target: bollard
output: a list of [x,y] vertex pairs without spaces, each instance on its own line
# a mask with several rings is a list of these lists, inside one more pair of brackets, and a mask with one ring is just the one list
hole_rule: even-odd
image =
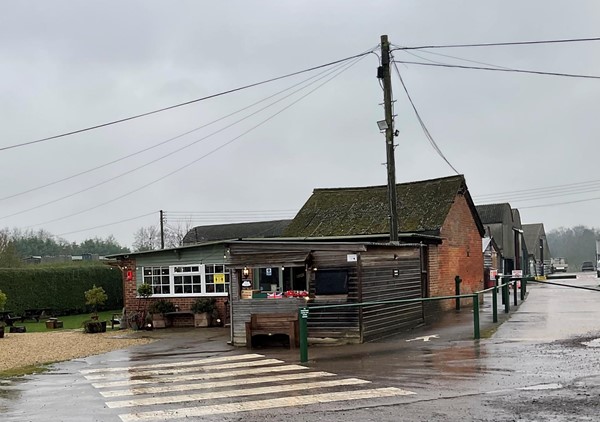
[[472,299],[473,297],[473,310],[474,332],[474,339],[480,339],[480,331],[479,310],[479,295],[477,294],[473,294]]
[[496,276],[495,283],[495,285],[492,291],[492,298],[493,318],[493,322],[496,323],[498,322],[498,310],[497,312],[498,300],[497,296],[498,294],[498,276]]
[[526,292],[527,281],[527,277],[524,277],[521,281],[521,301],[523,301],[525,300]]
[[[462,282],[461,278],[457,275],[456,277],[455,275],[455,295],[458,296],[460,295],[460,283]],[[455,306],[457,311],[458,311],[461,309],[460,298],[456,298],[455,300],[456,302]]]
[[307,322],[309,310],[307,307],[299,309],[299,325],[300,347],[300,362],[304,363],[308,362],[308,333]]
[[518,304],[517,297],[518,299],[518,294],[517,290],[518,280],[514,280],[513,289],[514,290],[513,292],[514,306],[516,307]]
[[509,290],[509,286],[508,281],[504,281],[504,278],[503,280],[503,301],[505,310],[504,311],[505,313],[509,313],[510,307]]

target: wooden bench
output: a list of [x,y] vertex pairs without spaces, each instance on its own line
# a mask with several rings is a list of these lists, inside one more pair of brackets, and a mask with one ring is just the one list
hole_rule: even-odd
[[295,313],[261,313],[257,314],[251,314],[251,320],[245,323],[246,329],[246,344],[247,348],[252,348],[252,337],[256,335],[266,335],[270,336],[278,334],[288,335],[289,339],[289,344],[291,349],[296,347],[299,338],[298,333],[298,315]]

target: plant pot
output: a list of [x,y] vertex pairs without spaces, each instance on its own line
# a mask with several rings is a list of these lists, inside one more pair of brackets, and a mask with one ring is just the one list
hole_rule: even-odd
[[211,326],[212,318],[210,314],[205,312],[205,313],[194,314],[194,326],[197,327],[207,327]]
[[92,320],[84,322],[84,331],[87,333],[97,333],[106,332],[106,325],[107,325],[106,321],[95,321]]

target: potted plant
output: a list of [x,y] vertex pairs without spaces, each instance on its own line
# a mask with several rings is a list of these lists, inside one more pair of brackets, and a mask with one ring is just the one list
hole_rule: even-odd
[[108,297],[103,288],[102,287],[98,287],[94,284],[92,289],[88,290],[84,293],[86,301],[86,305],[90,305],[92,308],[92,316],[91,316],[93,320],[97,320],[98,316],[97,311],[98,311],[98,307],[104,305]]
[[103,288],[102,287],[98,287],[94,284],[92,289],[86,291],[84,294],[86,301],[86,305],[92,306],[92,311],[91,320],[85,321],[83,322],[85,333],[91,333],[106,332],[106,321],[98,321],[98,307],[104,305],[108,297]]
[[213,319],[218,318],[218,313],[216,305],[216,299],[212,298],[198,298],[192,305],[190,309],[194,314],[194,325],[197,327],[209,327],[212,323]]
[[137,288],[137,309],[129,314],[128,313],[127,323],[128,327],[137,330],[147,328],[152,328],[152,321],[148,322],[147,320],[149,315],[147,311],[147,306],[148,299],[153,295],[153,289],[151,285],[147,283],[142,283]]
[[166,328],[168,320],[165,316],[166,313],[173,312],[177,311],[175,306],[171,301],[160,299],[153,302],[149,305],[148,310],[152,317],[152,324],[154,328]]
[[[7,301],[7,295],[0,290],[0,311],[3,311],[6,303]],[[0,321],[0,338],[4,338],[4,329],[6,325],[5,321]]]

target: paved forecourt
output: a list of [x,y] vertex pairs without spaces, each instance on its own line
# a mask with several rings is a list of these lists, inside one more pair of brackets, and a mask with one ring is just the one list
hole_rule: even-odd
[[265,411],[315,405],[320,406],[330,403],[364,400],[371,404],[374,399],[413,395],[411,391],[393,387],[374,387],[370,381],[356,378],[345,378],[329,372],[311,370],[304,366],[286,363],[277,359],[271,359],[259,354],[243,354],[156,364],[81,370],[81,372],[102,395],[108,408],[117,409],[122,422],[166,420],[171,420],[258,411]]

